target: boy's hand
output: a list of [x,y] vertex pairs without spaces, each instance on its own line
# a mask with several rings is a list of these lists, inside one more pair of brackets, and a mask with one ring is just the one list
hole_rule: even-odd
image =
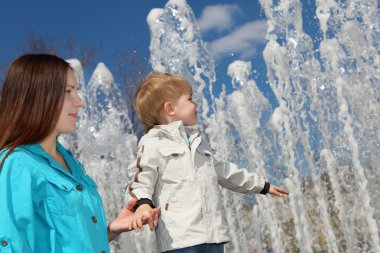
[[160,211],[159,207],[153,209],[148,205],[151,210],[149,213],[150,215],[143,219],[141,217],[140,219],[136,218],[136,213],[134,213],[134,206],[136,205],[137,199],[134,198],[128,202],[120,212],[115,220],[109,225],[108,230],[109,228],[108,235],[109,241],[111,241],[119,235],[124,232],[130,231],[137,228],[137,221],[140,220],[139,224],[144,224],[148,223],[151,231],[157,226],[157,221]]
[[159,212],[159,208],[152,209],[152,207],[148,204],[142,204],[142,205],[138,207],[134,214],[132,218],[132,224],[131,222],[132,228],[136,231],[143,230],[143,225],[147,223],[149,224],[150,230],[153,230],[154,228],[157,224],[157,220]]
[[[160,213],[160,207],[157,207],[155,208],[150,211],[150,218],[148,220],[148,224],[151,231],[153,231],[154,230],[158,223],[158,217]],[[146,223],[147,222],[143,223],[146,224]]]
[[272,194],[278,197],[282,197],[285,193],[285,195],[289,195],[289,192],[284,189],[281,188],[273,185],[270,185],[270,187],[268,193]]

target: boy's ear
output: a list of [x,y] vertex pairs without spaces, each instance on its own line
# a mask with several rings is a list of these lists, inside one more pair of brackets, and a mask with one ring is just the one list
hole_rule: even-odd
[[171,102],[165,102],[164,105],[164,111],[167,115],[172,116],[176,115],[175,114],[175,112],[173,106]]

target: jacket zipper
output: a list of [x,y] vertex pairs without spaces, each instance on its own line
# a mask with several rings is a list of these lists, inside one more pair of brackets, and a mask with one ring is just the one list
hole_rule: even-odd
[[181,136],[185,141],[188,146],[188,147],[191,152],[191,145],[194,141],[196,138],[193,139],[191,143],[190,140],[190,139],[186,137],[186,138],[181,134],[183,133],[180,134]]

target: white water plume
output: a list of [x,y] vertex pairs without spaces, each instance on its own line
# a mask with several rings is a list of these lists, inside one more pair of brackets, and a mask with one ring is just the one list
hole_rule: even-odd
[[[223,208],[230,226],[231,242],[225,246],[226,252],[380,252],[379,230],[380,214],[379,176],[380,148],[380,28],[378,2],[373,0],[351,1],[316,0],[315,13],[322,38],[316,40],[303,29],[302,3],[297,0],[259,0],[267,20],[266,46],[263,53],[267,71],[267,80],[278,104],[278,108],[273,108],[270,102],[261,92],[252,75],[253,70],[250,62],[236,61],[230,64],[228,74],[231,78],[232,91],[223,88],[220,94],[213,94],[213,86],[217,84],[214,62],[210,57],[191,9],[185,0],[169,0],[164,9],[153,9],[147,18],[151,33],[151,63],[154,71],[180,74],[193,85],[195,99],[199,104],[201,113],[200,124],[204,129],[213,148],[218,150],[222,157],[259,174],[277,185],[281,185],[290,191],[290,196],[280,199],[269,196],[258,196],[250,199],[223,189]],[[124,188],[127,182],[126,168],[134,157],[137,139],[131,132],[126,106],[114,81],[111,73],[103,64],[99,64],[88,84],[84,83],[82,69],[73,63],[81,84],[86,107],[80,115],[79,130],[75,136],[66,139],[67,145],[71,145],[91,176],[98,182],[109,219],[113,218],[124,202]],[[112,252],[156,252],[154,235],[147,231],[141,234],[128,233],[112,245]]]

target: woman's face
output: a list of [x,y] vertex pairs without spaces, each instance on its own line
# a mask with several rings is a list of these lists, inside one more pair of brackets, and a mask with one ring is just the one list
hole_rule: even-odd
[[67,73],[67,77],[65,95],[63,104],[57,124],[54,131],[58,134],[65,133],[73,133],[76,129],[76,122],[79,109],[84,106],[83,101],[78,94],[78,85],[75,77],[73,72],[70,68]]

